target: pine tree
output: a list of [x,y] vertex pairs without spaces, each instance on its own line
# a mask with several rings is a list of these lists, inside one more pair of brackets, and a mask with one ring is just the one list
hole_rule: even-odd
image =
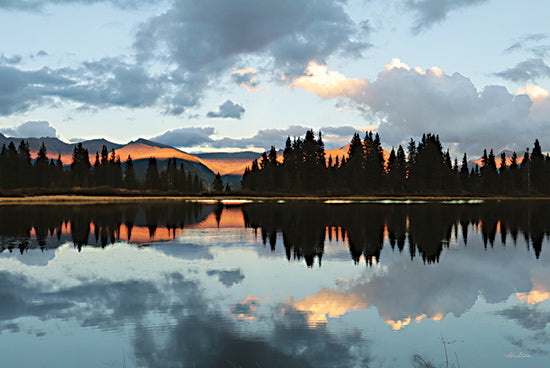
[[78,143],[73,152],[73,161],[71,165],[71,172],[72,184],[76,186],[88,186],[90,179],[90,173],[91,163],[90,165],[88,150],[83,148],[82,143]]
[[125,163],[125,174],[123,184],[124,187],[128,189],[137,189],[138,185],[138,183],[135,172],[132,159],[130,155],[129,155]]
[[222,181],[220,173],[218,172],[215,177],[212,183],[213,192],[216,193],[220,193],[222,192],[224,188],[223,181]]
[[150,157],[149,160],[145,178],[145,187],[148,189],[152,189],[156,190],[160,189],[160,178],[157,165],[157,161],[155,157]]
[[49,167],[49,160],[47,156],[47,150],[45,146],[44,142],[42,142],[34,165],[35,177],[35,183],[40,187],[47,187],[50,185],[51,177]]

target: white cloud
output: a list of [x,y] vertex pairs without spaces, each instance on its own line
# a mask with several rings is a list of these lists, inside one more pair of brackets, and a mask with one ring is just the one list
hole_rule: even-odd
[[[469,78],[457,73],[451,75],[445,74],[439,67],[432,67],[426,70],[411,67],[398,59],[393,59],[378,76],[376,80],[369,83],[366,79],[355,79],[349,78],[338,72],[328,72],[326,66],[319,67],[316,72],[317,79],[304,77],[296,80],[301,87],[324,98],[332,98],[345,99],[349,105],[361,111],[369,121],[378,121],[381,138],[386,144],[395,145],[428,132],[439,134],[443,142],[454,147],[457,152],[466,152],[477,155],[485,148],[521,150],[531,145],[535,138],[542,138],[550,134],[549,110],[550,103],[543,89],[528,86],[525,94],[511,94],[505,87],[490,85],[479,91]],[[353,83],[356,88],[352,89],[341,88]]]
[[355,79],[349,78],[337,71],[329,71],[327,65],[320,65],[312,61],[308,66],[305,75],[297,78],[293,82],[291,87],[297,87],[302,88],[311,93],[315,93],[324,99],[331,99],[337,97],[342,97],[359,98],[359,96],[368,86],[368,82],[366,78],[360,79]]

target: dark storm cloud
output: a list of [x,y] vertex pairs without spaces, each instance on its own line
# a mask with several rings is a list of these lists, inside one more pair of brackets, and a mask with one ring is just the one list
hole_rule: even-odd
[[215,129],[212,127],[189,127],[185,128],[182,128],[170,130],[158,136],[150,138],[153,141],[177,147],[190,147],[212,142],[210,136],[215,133]]
[[34,137],[38,138],[43,137],[57,137],[57,132],[55,128],[50,125],[48,121],[28,121],[16,127],[12,128],[8,128],[0,129],[0,133],[10,137],[21,138],[25,138]]
[[485,3],[489,0],[405,0],[407,7],[416,13],[416,22],[413,28],[413,32],[416,33],[429,28],[434,24],[443,22],[447,17],[448,13],[464,7]]
[[523,61],[512,67],[500,72],[494,74],[494,75],[510,81],[517,82],[535,81],[539,79],[546,78],[550,77],[550,66],[548,66],[542,58],[536,58]]
[[246,278],[239,268],[235,270],[211,270],[207,271],[207,275],[212,276],[218,276],[218,279],[224,286],[229,287],[235,284],[238,284]]
[[241,119],[246,111],[244,107],[237,103],[233,103],[231,100],[227,100],[222,104],[221,104],[216,112],[211,111],[207,113],[207,117],[212,118],[226,118]]

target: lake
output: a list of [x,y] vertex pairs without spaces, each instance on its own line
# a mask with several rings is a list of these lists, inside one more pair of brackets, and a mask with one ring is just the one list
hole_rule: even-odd
[[156,201],[139,204],[0,206],[0,346],[2,367],[422,367],[541,367],[550,364],[550,201],[455,201],[439,202],[407,201],[274,201]]

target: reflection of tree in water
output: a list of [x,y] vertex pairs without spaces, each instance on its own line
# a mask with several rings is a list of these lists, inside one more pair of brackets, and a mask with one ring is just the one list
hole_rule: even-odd
[[286,205],[279,205],[259,204],[247,205],[243,207],[243,214],[246,227],[250,227],[256,229],[261,228],[262,243],[267,244],[268,238],[272,250],[275,250],[276,244],[277,232],[281,232],[283,237],[283,243],[288,261],[292,258],[297,259],[304,258],[308,266],[313,266],[316,256],[320,264],[324,248],[324,240],[326,224],[326,207],[320,206],[317,203],[305,203]]
[[368,265],[378,261],[384,244],[385,231],[391,248],[402,252],[407,242],[411,259],[419,255],[425,263],[438,262],[443,249],[448,247],[452,239],[457,240],[460,233],[465,246],[467,245],[469,229],[473,228],[479,231],[485,247],[493,247],[499,233],[502,244],[506,245],[507,237],[510,233],[515,245],[519,235],[524,235],[528,248],[533,247],[535,256],[539,258],[545,236],[550,236],[550,208],[545,201],[511,201],[497,202],[489,201],[481,205],[422,204],[418,205],[355,204],[345,205],[329,205],[313,202],[300,202],[280,204],[274,203],[249,204],[242,206],[246,226],[261,231],[263,244],[269,243],[272,250],[276,249],[277,233],[281,233],[288,260],[304,258],[308,266],[313,266],[316,256],[321,262],[325,239],[345,238],[354,262],[358,263],[363,256]]
[[[121,226],[125,226],[127,230],[127,236],[125,240],[132,241],[132,230],[137,226],[148,228],[152,240],[158,228],[164,228],[173,239],[176,235],[176,230],[203,220],[213,211],[214,207],[195,202],[187,202],[167,201],[162,203],[124,204],[81,205],[77,206],[63,205],[33,206],[0,206],[0,252],[6,249],[10,251],[17,248],[23,253],[25,249],[32,248],[44,249],[57,247],[64,242],[72,242],[79,251],[83,245],[90,245],[104,247],[121,239]],[[62,230],[70,227],[70,234]]]

